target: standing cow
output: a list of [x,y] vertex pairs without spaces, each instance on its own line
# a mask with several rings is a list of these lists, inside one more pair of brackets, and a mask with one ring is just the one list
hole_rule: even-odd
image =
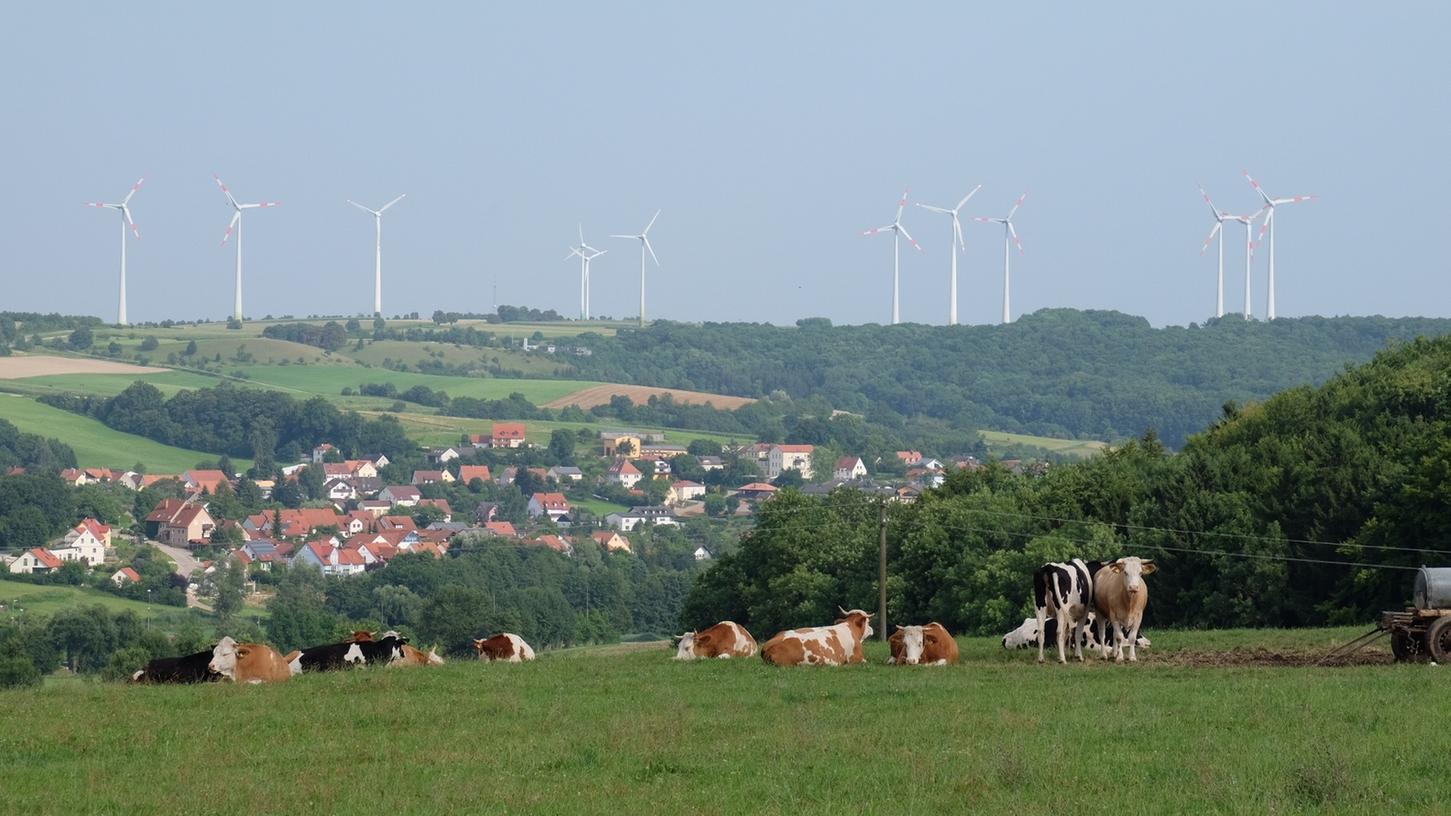
[[210,670],[233,682],[254,684],[283,682],[290,679],[293,673],[284,657],[267,645],[256,643],[237,643],[231,636],[222,638],[214,648],[209,666]]
[[1110,650],[1105,637],[1105,625],[1113,628],[1115,661],[1121,662],[1124,658],[1124,647],[1127,642],[1130,662],[1136,662],[1136,648],[1144,611],[1148,601],[1148,589],[1143,577],[1157,571],[1152,560],[1135,557],[1124,557],[1105,565],[1098,575],[1094,587],[1093,599],[1097,614],[1097,633],[1101,648],[1101,657],[1107,659]]
[[687,632],[682,635],[677,648],[676,660],[685,660],[740,657],[753,657],[757,652],[757,643],[746,629],[733,621],[723,621],[704,630]]
[[479,660],[517,663],[535,660],[535,651],[520,636],[509,633],[503,633],[486,639],[477,639],[473,641]]
[[[1081,642],[1083,630],[1094,602],[1094,576],[1103,566],[1102,562],[1074,559],[1068,562],[1053,562],[1044,565],[1034,572],[1034,594],[1038,632],[1045,632],[1049,613],[1053,615],[1056,622],[1056,639],[1060,663],[1066,663],[1066,645],[1071,632],[1076,660],[1083,660]],[[1046,645],[1040,637],[1038,662],[1044,662]]]
[[843,617],[830,626],[786,630],[773,636],[761,649],[762,659],[769,663],[780,666],[817,665],[835,666],[864,662],[862,643],[874,633],[870,623],[871,614],[859,609],[841,610]]
[[896,632],[888,638],[891,655],[887,663],[895,665],[925,665],[940,666],[958,663],[959,652],[955,641],[949,632],[939,623],[934,622],[924,625],[898,626]]

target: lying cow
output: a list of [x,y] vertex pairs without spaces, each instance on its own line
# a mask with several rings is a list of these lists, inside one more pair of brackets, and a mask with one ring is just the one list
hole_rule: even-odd
[[870,623],[871,614],[859,609],[841,610],[843,617],[830,626],[805,628],[785,631],[776,634],[761,649],[762,659],[769,663],[780,666],[826,665],[834,666],[864,662],[863,643],[874,633]]
[[934,622],[924,625],[898,626],[889,639],[891,655],[887,663],[895,665],[927,665],[940,666],[958,663],[959,655],[957,644],[949,632],[939,623]]
[[265,644],[253,643],[238,643],[228,635],[222,638],[214,648],[209,665],[210,670],[233,682],[254,684],[283,682],[290,679],[293,674],[283,656]]
[[[1094,602],[1094,576],[1103,566],[1102,562],[1074,559],[1068,562],[1051,562],[1040,567],[1033,575],[1036,616],[1039,631],[1046,632],[1047,618],[1052,615],[1056,623],[1056,641],[1060,663],[1067,663],[1065,650],[1071,634],[1075,659],[1083,660],[1081,641],[1083,630]],[[1038,662],[1044,662],[1046,639],[1040,639]]]
[[381,640],[352,640],[339,643],[322,645],[292,652],[284,658],[293,674],[308,672],[329,671],[365,665],[383,665],[401,659],[407,640],[390,631]]
[[479,659],[492,662],[497,661],[517,663],[535,660],[535,652],[520,636],[509,633],[502,633],[486,639],[477,639],[473,641]]
[[1127,642],[1130,662],[1136,662],[1136,647],[1143,614],[1148,601],[1148,587],[1143,577],[1157,571],[1153,561],[1130,556],[1118,559],[1104,566],[1096,579],[1094,589],[1094,605],[1098,615],[1097,628],[1102,658],[1108,658],[1109,647],[1105,639],[1105,624],[1115,631],[1114,659],[1121,662],[1124,658],[1124,646]]
[[143,668],[132,675],[131,681],[138,683],[190,683],[213,682],[220,680],[222,676],[211,670],[209,665],[213,656],[213,648],[205,651],[185,656],[158,658],[149,661]]
[[[1021,625],[1002,638],[1003,649],[1021,649],[1038,644],[1038,627],[1036,618],[1025,618]],[[1090,650],[1099,649],[1099,643],[1092,628],[1097,616],[1091,612],[1081,638],[1082,647]],[[1049,619],[1046,623],[1046,639],[1053,642],[1056,638],[1057,620]],[[1141,634],[1137,641],[1138,648],[1148,648],[1152,642]],[[1114,639],[1112,629],[1107,632],[1107,638],[1111,646]]]
[[390,666],[419,666],[444,665],[444,659],[437,654],[435,649],[425,652],[405,643],[402,648],[402,656],[392,662]]
[[685,660],[740,657],[754,657],[758,649],[756,641],[745,628],[732,621],[723,621],[704,630],[687,632],[682,635],[677,648],[675,660]]

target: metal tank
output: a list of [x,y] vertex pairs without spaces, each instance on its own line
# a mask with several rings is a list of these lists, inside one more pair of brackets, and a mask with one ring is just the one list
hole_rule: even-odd
[[1413,590],[1413,606],[1418,609],[1451,609],[1451,567],[1422,567],[1415,575]]

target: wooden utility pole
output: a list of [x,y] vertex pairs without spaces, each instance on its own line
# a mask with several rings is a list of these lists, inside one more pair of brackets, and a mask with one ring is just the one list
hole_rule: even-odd
[[878,632],[879,640],[886,641],[888,636],[887,609],[887,504],[885,498],[880,502],[879,529],[879,583]]

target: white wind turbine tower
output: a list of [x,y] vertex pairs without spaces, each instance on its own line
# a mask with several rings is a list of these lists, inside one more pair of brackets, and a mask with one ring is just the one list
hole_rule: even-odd
[[281,202],[269,202],[242,204],[237,201],[223,182],[214,173],[214,179],[235,212],[224,234],[221,244],[224,247],[235,229],[237,235],[236,248],[236,258],[235,287],[233,317],[239,322],[242,318],[242,237],[241,220],[245,209],[278,207]]
[[1004,272],[1002,324],[1011,323],[1010,308],[1010,250],[1012,243],[1016,244],[1021,255],[1023,248],[1021,242],[1012,223],[1012,219],[1026,198],[1028,192],[1024,192],[1010,210],[1006,217],[999,218],[981,217],[975,217],[974,220],[981,223],[999,223],[1004,225]]
[[115,209],[121,214],[121,244],[118,313],[117,325],[127,325],[126,274],[126,234],[128,226],[139,241],[139,232],[129,211],[129,202],[142,185],[144,177],[136,182],[120,203],[89,202],[88,206],[99,208]]
[[[381,217],[384,212],[406,196],[406,193],[397,197],[376,211],[351,200],[346,202],[373,215],[375,219],[375,279],[374,316],[382,316],[381,303]],[[240,235],[239,237],[239,252],[240,250]]]
[[1252,301],[1252,271],[1253,251],[1256,245],[1252,239],[1253,233],[1252,221],[1258,217],[1263,209],[1249,215],[1224,215],[1224,221],[1234,221],[1243,225],[1245,229],[1245,265],[1244,288],[1243,317],[1246,321],[1252,317],[1251,305]]
[[899,247],[900,237],[904,236],[920,252],[924,252],[920,246],[905,229],[901,222],[901,218],[908,198],[908,190],[904,189],[894,221],[888,225],[863,231],[863,236],[872,236],[887,230],[892,230],[894,241],[894,264],[891,324],[900,324],[899,293],[900,267],[900,256]]
[[957,258],[959,250],[965,251],[965,243],[958,213],[968,200],[980,190],[982,185],[978,185],[958,202],[954,208],[949,209],[918,203],[917,206],[927,210],[951,216],[953,232],[950,250],[951,258],[951,269],[948,325],[958,325],[957,309],[958,299],[957,275]]
[[639,325],[643,327],[646,319],[645,304],[645,274],[646,268],[645,257],[647,252],[659,268],[660,264],[648,239],[648,233],[661,212],[658,209],[642,233],[634,235],[611,235],[612,238],[631,239],[638,239],[641,244],[640,300]]
[[592,260],[606,253],[608,250],[599,250],[587,244],[584,238],[581,225],[579,225],[579,245],[571,248],[564,260],[577,256],[581,259],[581,320],[589,320],[591,315],[590,292],[590,276],[589,267]]
[[1266,320],[1274,320],[1276,316],[1275,259],[1275,238],[1274,217],[1276,206],[1297,203],[1315,199],[1316,195],[1304,195],[1275,199],[1268,196],[1260,186],[1249,174],[1247,169],[1244,173],[1246,179],[1265,202],[1262,212],[1266,214],[1259,234],[1262,241],[1267,229],[1269,234],[1269,244],[1268,295]]

